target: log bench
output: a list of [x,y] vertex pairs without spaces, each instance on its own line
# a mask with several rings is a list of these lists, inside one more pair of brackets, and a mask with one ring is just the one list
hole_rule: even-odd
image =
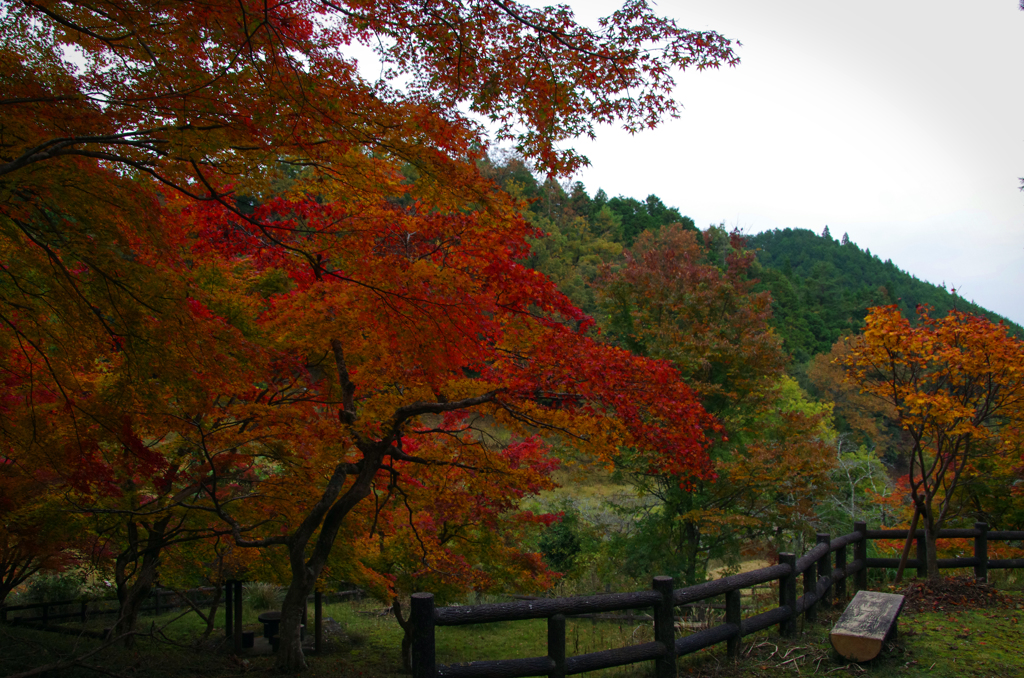
[[897,619],[904,602],[904,596],[900,595],[861,590],[854,597],[834,627],[830,635],[832,646],[840,655],[849,660],[859,662],[868,661],[878,656],[887,640],[895,639],[897,631]]

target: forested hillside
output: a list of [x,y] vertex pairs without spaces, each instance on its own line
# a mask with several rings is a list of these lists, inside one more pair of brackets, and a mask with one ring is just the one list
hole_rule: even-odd
[[[909,318],[920,304],[932,307],[934,316],[942,316],[955,309],[1007,324],[1012,334],[1024,337],[1024,328],[940,286],[920,279],[860,247],[845,234],[837,241],[826,227],[821,235],[805,229],[771,230],[746,237],[746,247],[757,254],[750,274],[760,281],[757,289],[772,293],[772,325],[797,369],[818,354],[828,353],[838,338],[861,331],[869,307],[896,304]],[[661,197],[652,194],[643,199],[620,196],[611,198],[600,188],[592,198],[580,182],[566,188],[553,181],[539,181],[519,159],[512,158],[487,168],[503,187],[528,202],[525,213],[529,222],[544,233],[533,241],[526,264],[550,276],[569,297],[586,312],[600,315],[593,289],[603,266],[612,271],[624,262],[623,254],[644,231],[656,231],[672,222],[697,231],[697,225],[677,207],[667,206]],[[725,225],[713,227],[725,236]]]
[[762,269],[758,273],[764,288],[770,290],[773,298],[774,326],[782,338],[787,351],[797,363],[803,363],[815,354],[826,353],[840,336],[861,331],[868,307],[897,304],[906,316],[911,317],[919,305],[932,306],[935,315],[942,316],[955,309],[1007,323],[1015,335],[1022,336],[1021,327],[975,304],[962,299],[943,287],[921,280],[902,270],[891,260],[883,261],[868,250],[863,250],[845,234],[837,241],[826,227],[821,236],[803,228],[766,231],[748,238],[748,246],[755,249]]

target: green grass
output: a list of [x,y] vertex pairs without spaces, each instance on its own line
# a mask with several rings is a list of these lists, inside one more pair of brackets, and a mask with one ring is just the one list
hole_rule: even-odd
[[1024,624],[1019,622],[1024,615],[1024,596],[1014,593],[1015,607],[920,613],[905,612],[901,614],[898,641],[888,645],[877,659],[859,665],[846,661],[831,649],[827,634],[843,608],[820,615],[820,623],[806,624],[792,639],[781,639],[775,631],[766,631],[744,639],[739,661],[727,659],[724,648],[716,647],[682,659],[680,675],[707,678],[770,678],[799,675],[852,675],[885,678],[900,676],[924,676],[940,678],[982,677],[1007,678],[1024,675]]
[[[797,636],[784,640],[772,629],[744,639],[739,661],[727,659],[724,644],[679,659],[680,675],[708,678],[762,678],[799,675],[864,676],[1008,677],[1024,674],[1024,596],[1016,591],[1011,607],[922,613],[902,613],[899,640],[874,661],[857,666],[843,660],[830,649],[828,632],[842,608],[822,613],[817,624],[802,623]],[[204,625],[196,615],[190,613],[174,621],[172,613],[156,617],[143,617],[141,628],[162,627],[166,642],[143,636],[132,650],[112,646],[86,662],[115,675],[155,678],[219,677],[274,674],[272,656],[245,656],[245,665],[232,657],[223,637],[222,615],[211,641],[198,647],[191,644]],[[399,654],[401,630],[380,604],[366,600],[325,605],[325,615],[336,623],[327,625],[325,654],[309,657],[309,676],[396,678],[402,675]],[[437,629],[437,659],[442,663],[545,655],[546,623],[541,620]],[[16,627],[0,625],[0,676],[5,676],[88,651],[98,641]],[[646,622],[569,620],[567,624],[567,653],[573,655],[652,640],[652,626]],[[605,678],[652,676],[649,663],[588,674]],[[91,669],[75,668],[49,674],[74,678],[101,675]],[[257,630],[256,610],[245,610],[243,617],[246,630]]]

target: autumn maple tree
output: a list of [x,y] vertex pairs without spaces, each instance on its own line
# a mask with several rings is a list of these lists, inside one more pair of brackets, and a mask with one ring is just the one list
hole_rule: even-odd
[[[282,646],[289,642],[301,659],[297,633],[302,603],[333,556],[338,532],[353,519],[380,525],[387,515],[402,514],[401,507],[377,505],[376,497],[395,502],[426,482],[437,512],[416,533],[426,574],[462,557],[446,533],[462,521],[473,522],[474,502],[460,501],[451,506],[462,518],[443,518],[443,498],[454,480],[431,470],[444,464],[477,474],[508,475],[501,483],[487,482],[489,512],[510,510],[521,493],[543,481],[544,456],[525,455],[525,442],[496,449],[484,443],[482,421],[527,439],[537,430],[610,462],[622,444],[636,448],[650,466],[700,476],[709,473],[703,431],[712,423],[671,366],[601,344],[587,335],[588,322],[547,279],[517,263],[533,230],[520,219],[481,212],[442,212],[438,209],[406,210],[399,201],[354,206],[355,199],[340,195],[329,201],[272,199],[252,212],[256,221],[273,224],[284,247],[262,250],[261,227],[210,205],[177,214],[184,241],[210,282],[196,288],[196,302],[224,321],[226,330],[263,352],[267,385],[236,390],[216,418],[244,423],[249,440],[218,444],[259,464],[273,463],[275,472],[258,483],[260,527],[226,505],[217,514],[234,527],[253,526],[251,534],[236,534],[237,543],[255,548],[284,547],[292,574],[282,613]],[[285,272],[288,284],[265,297],[252,282]],[[400,194],[422,190],[396,175],[391,186]],[[348,561],[366,561],[356,552]],[[321,256],[290,256],[297,251]]]
[[[715,67],[737,61],[729,41],[714,33],[687,31],[633,0],[592,30],[576,24],[568,8],[537,9],[505,0],[227,2],[22,0],[0,6],[0,357],[24,408],[2,429],[5,458],[47,468],[76,495],[66,510],[119,517],[122,552],[158,563],[169,526],[198,538],[228,530],[238,545],[285,550],[292,575],[283,610],[280,666],[304,667],[298,632],[302,604],[330,559],[339,532],[352,540],[332,556],[364,568],[356,535],[345,530],[385,515],[370,497],[399,497],[398,487],[441,481],[417,470],[447,465],[472,473],[534,473],[510,452],[459,439],[484,434],[475,422],[489,421],[526,441],[537,431],[564,438],[607,460],[625,444],[655,467],[699,478],[709,472],[702,430],[711,422],[672,367],[596,343],[584,334],[589,321],[543,278],[519,265],[532,231],[518,216],[518,206],[477,169],[487,143],[479,119],[550,173],[568,172],[585,161],[564,142],[613,121],[635,132],[675,113],[673,69]],[[364,78],[346,49],[357,43],[376,50],[384,75],[375,83]],[[449,557],[439,548],[422,548],[425,563]],[[24,433],[42,425],[47,445]]]
[[[950,517],[959,485],[978,463],[1002,455],[1012,455],[1011,466],[1019,462],[1019,432],[1024,410],[1024,343],[1008,335],[1005,326],[955,310],[943,318],[931,318],[926,307],[919,308],[917,321],[914,325],[894,306],[871,308],[863,335],[857,338],[841,361],[852,381],[893,408],[912,443],[907,484],[914,509],[912,531],[921,519],[924,528],[928,577],[938,578],[936,535]],[[905,560],[913,537],[912,533],[903,552]]]
[[753,273],[754,253],[745,249],[742,235],[713,227],[704,232],[677,223],[640,234],[619,270],[608,268],[601,290],[609,333],[637,353],[671,361],[696,392],[704,408],[718,417],[721,427],[710,455],[717,477],[667,473],[665,468],[636,464],[625,454],[619,463],[641,494],[658,498],[660,511],[645,512],[640,521],[641,532],[647,532],[647,551],[631,543],[630,552],[650,561],[671,554],[670,567],[678,567],[687,582],[700,581],[709,559],[735,553],[738,542],[759,539],[778,530],[805,528],[813,513],[813,499],[823,489],[830,459],[821,426],[829,413],[809,407],[797,384],[781,379],[786,357],[769,325],[771,302],[768,292],[757,292]]
[[745,248],[743,236],[714,226],[703,232],[675,223],[656,232],[644,231],[626,255],[626,265],[608,273],[601,287],[610,332],[623,344],[637,353],[672,360],[710,408],[723,417],[742,409],[743,399],[756,398],[759,387],[781,374],[786,360],[778,339],[768,326],[771,310],[769,293],[755,291],[756,279],[751,271],[756,255]]

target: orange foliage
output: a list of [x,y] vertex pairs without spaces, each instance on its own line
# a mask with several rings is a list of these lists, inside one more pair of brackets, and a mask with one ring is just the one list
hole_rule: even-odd
[[919,309],[919,324],[911,325],[895,306],[872,308],[867,318],[865,332],[841,361],[860,388],[894,407],[901,425],[913,441],[907,485],[916,513],[923,518],[926,535],[929,577],[937,576],[935,534],[957,510],[956,494],[963,479],[970,477],[976,464],[993,462],[1013,468],[1019,466],[1019,444],[1016,434],[1024,417],[1024,343],[1008,335],[1004,326],[956,311],[941,319],[932,319],[925,308]]
[[[293,579],[283,612],[281,666],[299,669],[297,604],[331,560],[371,577],[369,536],[377,537],[402,488],[414,509],[408,527],[430,537],[438,483],[464,498],[484,471],[508,477],[492,489],[503,497],[541,487],[542,454],[514,470],[508,456],[539,432],[568,441],[609,462],[621,445],[635,446],[651,466],[703,478],[710,473],[703,431],[711,422],[672,367],[599,345],[585,335],[589,321],[539,275],[520,266],[531,231],[517,215],[517,204],[482,177],[476,164],[487,146],[477,125],[458,111],[462,105],[496,123],[498,133],[550,172],[569,172],[585,160],[561,143],[611,121],[636,131],[674,113],[671,69],[736,63],[729,41],[714,33],[687,31],[633,0],[592,31],[576,25],[569,10],[486,0],[287,2],[208,0],[204,2],[36,0],[4,6],[0,62],[5,84],[0,112],[0,374],[11,382],[18,411],[0,430],[7,458],[45,469],[75,494],[69,509],[106,517],[95,528],[130,580],[133,562],[151,575],[160,551],[176,541],[231,532],[238,545],[285,547]],[[377,49],[387,78],[368,83],[344,51],[355,42]],[[435,535],[418,553],[446,568],[476,557]],[[536,564],[499,549],[509,580],[546,577]],[[519,436],[511,448],[472,444],[463,435],[484,436],[483,421]],[[511,530],[497,503],[486,519]],[[462,520],[487,524],[461,500]],[[331,549],[340,533],[351,548]]]

